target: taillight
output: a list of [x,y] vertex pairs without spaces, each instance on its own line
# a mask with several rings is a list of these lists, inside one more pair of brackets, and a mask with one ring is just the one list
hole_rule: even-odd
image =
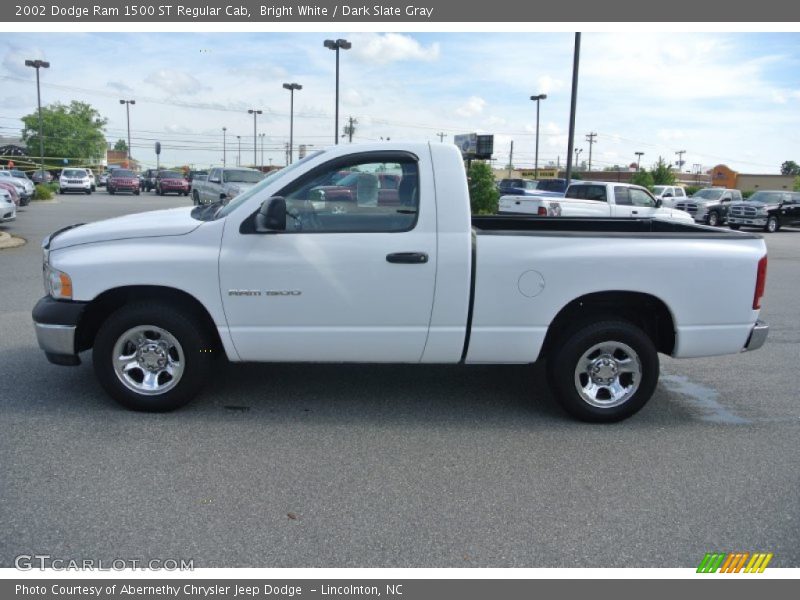
[[537,211],[537,216],[547,216],[548,212],[546,207],[540,206]]
[[768,258],[766,254],[759,261],[757,271],[757,276],[755,288],[752,308],[756,310],[761,308],[761,301],[765,291]]

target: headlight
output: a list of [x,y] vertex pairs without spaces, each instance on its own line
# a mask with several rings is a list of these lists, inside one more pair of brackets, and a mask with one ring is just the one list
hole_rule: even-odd
[[73,294],[71,278],[65,273],[53,268],[48,264],[44,264],[44,280],[45,292],[55,299],[60,299],[71,300]]
[[757,213],[755,213],[759,216],[767,216],[768,212],[768,209],[765,207],[761,207],[757,209]]

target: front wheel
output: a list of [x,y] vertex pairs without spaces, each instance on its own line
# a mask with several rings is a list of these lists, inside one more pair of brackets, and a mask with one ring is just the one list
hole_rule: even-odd
[[765,226],[764,230],[769,233],[775,233],[779,228],[779,222],[777,217],[773,215],[769,217]]
[[209,333],[195,320],[170,306],[155,302],[144,302],[124,306],[111,315],[100,328],[94,343],[93,362],[95,373],[104,389],[122,405],[134,410],[160,412],[177,409],[192,400],[201,390],[212,370],[213,349]]
[[711,211],[713,212],[709,213],[708,220],[708,225],[716,227],[720,224],[720,220],[719,215],[720,214],[715,211]]
[[557,349],[548,359],[548,374],[557,400],[564,409],[578,419],[591,422],[615,422],[630,417],[641,409],[654,393],[658,378],[659,362],[656,348],[647,334],[629,321],[613,320],[602,320],[570,330],[558,343]]

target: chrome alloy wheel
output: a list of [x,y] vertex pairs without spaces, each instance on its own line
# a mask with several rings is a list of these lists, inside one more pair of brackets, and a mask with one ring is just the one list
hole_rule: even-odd
[[642,378],[642,367],[639,357],[631,347],[621,342],[608,341],[593,345],[580,357],[575,368],[574,381],[576,390],[582,399],[592,406],[600,408],[609,408],[621,405],[632,397],[637,390]]
[[145,325],[131,328],[120,336],[114,346],[112,359],[114,371],[121,382],[134,393],[145,395],[157,395],[165,393],[176,386],[180,380],[184,370],[185,358],[181,345],[175,337],[167,331],[157,326]]

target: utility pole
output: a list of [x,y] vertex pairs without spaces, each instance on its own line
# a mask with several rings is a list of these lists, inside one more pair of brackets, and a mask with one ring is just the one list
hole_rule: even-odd
[[227,127],[223,127],[222,129],[223,133],[223,167],[226,167],[226,135]]
[[264,165],[264,139],[266,134],[264,133],[260,133],[259,136],[261,140],[261,155],[260,166],[263,167]]
[[570,183],[572,175],[572,168],[571,161],[574,144],[575,122],[577,98],[578,78],[580,55],[581,32],[575,32],[573,59],[572,86],[571,97],[570,113],[568,147],[566,171],[566,179],[567,185]]
[[509,164],[508,165],[508,176],[510,179],[512,175],[513,163],[513,156],[514,144],[513,139],[510,144]]
[[640,169],[640,165],[641,157],[642,156],[646,153],[639,151],[635,152],[635,154],[636,156],[637,154],[637,173]]
[[443,143],[443,138],[447,135],[443,132],[440,132],[436,134],[440,139],[440,143]]
[[237,165],[237,166],[241,166],[241,136],[237,135],[238,144]]
[[586,135],[586,140],[589,144],[589,158],[588,171],[591,172],[592,170],[592,146],[596,142],[595,138],[599,135],[595,132],[591,132]]
[[355,131],[355,125],[359,122],[351,116],[348,119],[348,124],[344,128],[344,133],[343,138],[345,135],[349,137],[349,143],[352,143],[353,136]]
[[678,171],[681,172],[684,162],[682,158],[683,154],[685,154],[687,150],[682,150],[680,151],[676,151],[675,154],[678,155],[679,159],[677,162],[678,167]]

